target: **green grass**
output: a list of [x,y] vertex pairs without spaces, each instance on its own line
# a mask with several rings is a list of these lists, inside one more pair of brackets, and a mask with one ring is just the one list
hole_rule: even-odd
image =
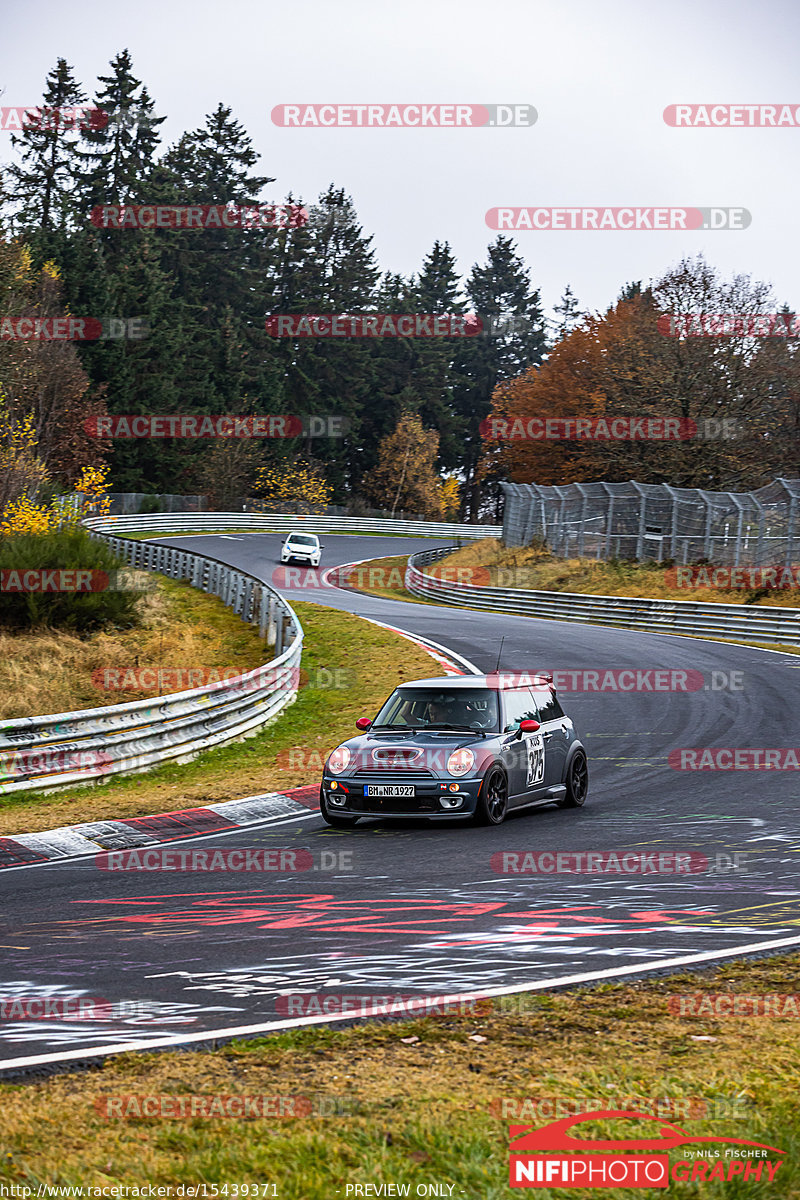
[[[399,681],[443,673],[435,660],[405,638],[349,614],[302,601],[294,606],[305,632],[300,691],[297,700],[268,727],[254,737],[214,750],[187,764],[165,766],[147,774],[132,776],[94,787],[67,788],[46,796],[26,793],[0,796],[0,835],[41,830],[83,821],[134,816],[189,807],[312,783],[320,779],[323,756],[339,742],[353,736],[355,719],[364,715],[371,716]],[[295,749],[303,753],[302,764],[292,767],[279,756]],[[316,681],[325,683],[330,677],[341,686],[315,686]]]
[[[662,1118],[696,1135],[751,1139],[788,1152],[774,1184],[671,1183],[669,1194],[679,1197],[776,1196],[789,1200],[800,1196],[800,1114],[797,1107],[799,1021],[786,1018],[679,1018],[667,1007],[670,995],[697,991],[770,994],[798,992],[798,959],[786,956],[753,963],[735,962],[704,972],[580,990],[521,994],[466,1012],[404,1022],[371,1023],[345,1029],[313,1028],[228,1044],[215,1052],[123,1055],[96,1069],[0,1087],[0,1182],[86,1185],[207,1183],[249,1182],[274,1183],[284,1200],[314,1200],[344,1195],[347,1184],[410,1184],[453,1184],[453,1196],[492,1200],[508,1196],[508,1125],[516,1122],[542,1126],[554,1118],[533,1104],[561,1100],[563,1112],[594,1100],[611,1110],[633,1100],[677,1107]],[[106,1118],[96,1110],[97,1099],[127,1095],[184,1096],[308,1097],[312,1115],[279,1119]],[[599,1120],[583,1132],[591,1137],[651,1135],[651,1128]],[[576,1195],[622,1200],[630,1191],[582,1189]],[[516,1117],[508,1102],[526,1102],[528,1115]],[[538,1189],[536,1195],[555,1200],[563,1191]],[[672,1150],[672,1164],[686,1156]]]

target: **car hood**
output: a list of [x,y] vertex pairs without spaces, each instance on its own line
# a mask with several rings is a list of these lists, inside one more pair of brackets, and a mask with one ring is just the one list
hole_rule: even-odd
[[[451,731],[444,731],[437,734],[424,732],[416,734],[366,734],[357,736],[339,744],[347,747],[359,765],[370,765],[376,761],[373,757],[373,752],[396,751],[398,760],[405,760],[408,766],[415,765],[412,755],[418,751],[420,767],[426,765],[426,761],[435,763],[455,749],[467,747],[475,749],[477,762],[481,760],[480,749],[489,747],[499,735],[491,734],[483,737],[472,732],[461,734]],[[388,755],[384,760],[384,765],[389,767]]]

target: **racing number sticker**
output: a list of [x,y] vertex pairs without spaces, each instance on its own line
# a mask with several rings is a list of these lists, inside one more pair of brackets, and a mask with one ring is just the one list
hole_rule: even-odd
[[540,733],[534,733],[526,740],[527,766],[526,788],[532,787],[542,782],[544,777],[545,753],[543,737]]

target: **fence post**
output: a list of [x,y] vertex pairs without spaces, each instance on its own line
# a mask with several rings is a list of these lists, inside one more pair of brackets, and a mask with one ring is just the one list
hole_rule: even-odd
[[636,550],[636,560],[642,560],[644,547],[644,539],[646,524],[646,495],[640,485],[634,481],[630,481],[632,485],[636,490],[640,498],[640,508]]
[[704,538],[704,558],[709,559],[711,552],[711,527],[713,515],[713,507],[705,492],[701,490],[700,494],[706,506],[706,518]]
[[607,513],[605,552],[605,559],[608,560],[611,556],[611,547],[612,531],[614,512],[615,496],[610,493],[609,498]]
[[785,566],[790,569],[792,565],[794,534],[796,521],[797,505],[797,497],[792,494],[790,502],[786,538],[786,551]]

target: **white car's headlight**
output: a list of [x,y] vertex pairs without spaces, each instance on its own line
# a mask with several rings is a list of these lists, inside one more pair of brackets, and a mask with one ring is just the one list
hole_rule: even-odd
[[475,756],[473,751],[468,748],[460,748],[453,751],[449,757],[447,763],[447,770],[449,774],[458,777],[465,775],[473,766],[475,761]]
[[351,759],[351,753],[348,747],[344,746],[340,746],[333,751],[329,757],[327,767],[329,771],[335,775],[341,774],[347,767]]

